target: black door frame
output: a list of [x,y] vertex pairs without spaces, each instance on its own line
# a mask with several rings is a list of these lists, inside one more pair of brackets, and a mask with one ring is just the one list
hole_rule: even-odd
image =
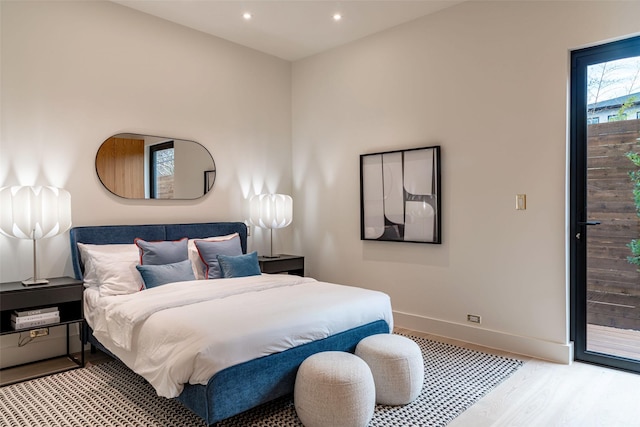
[[[587,315],[587,293],[586,286],[579,286],[586,281],[586,246],[588,230],[586,214],[587,188],[586,184],[587,168],[586,146],[587,128],[587,95],[586,91],[587,67],[594,64],[634,56],[640,56],[640,36],[639,36],[571,52],[570,119],[570,224],[569,228],[570,256],[570,283],[571,305],[570,309],[571,323],[570,329],[571,339],[574,343],[574,359],[636,372],[640,372],[640,362],[616,356],[587,351],[586,335]],[[576,237],[580,232],[580,238]]]
[[156,160],[155,154],[160,151],[170,149],[174,149],[174,140],[151,145],[149,147],[149,159],[148,163],[149,171],[149,191],[151,199],[156,199],[158,195],[157,194],[157,182],[158,176]]

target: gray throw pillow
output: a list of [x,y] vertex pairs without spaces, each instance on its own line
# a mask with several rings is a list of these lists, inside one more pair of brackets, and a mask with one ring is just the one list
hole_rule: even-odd
[[195,240],[194,242],[200,257],[206,267],[205,277],[208,279],[214,279],[221,278],[222,274],[217,257],[218,255],[237,256],[243,254],[239,237],[237,236],[231,239],[223,241],[215,241]]
[[174,263],[183,261],[188,259],[188,239],[184,238],[176,241],[146,241],[139,238],[135,238],[134,242],[140,250],[140,265],[161,265]]

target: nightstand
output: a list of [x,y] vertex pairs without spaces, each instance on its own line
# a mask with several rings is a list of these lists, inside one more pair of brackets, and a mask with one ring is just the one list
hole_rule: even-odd
[[[69,277],[49,278],[49,284],[26,287],[20,282],[12,282],[0,283],[0,335],[20,334],[27,339],[38,330],[47,330],[53,327],[62,326],[66,327],[66,354],[44,361],[37,361],[4,368],[0,372],[0,385],[5,385],[75,368],[84,366],[84,350],[82,346],[79,359],[70,353],[69,332],[70,324],[80,324],[80,340],[84,323],[83,312],[83,282]],[[11,317],[14,311],[25,311],[38,309],[46,307],[57,307],[60,315],[60,322],[16,330],[12,328]]]
[[284,254],[274,258],[259,256],[258,259],[261,271],[264,273],[274,274],[279,273],[286,273],[300,276],[304,276],[304,256],[286,255]]

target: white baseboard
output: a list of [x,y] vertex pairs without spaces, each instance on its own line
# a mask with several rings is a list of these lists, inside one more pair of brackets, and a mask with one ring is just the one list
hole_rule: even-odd
[[398,327],[449,338],[465,342],[495,349],[523,355],[558,363],[569,364],[573,361],[573,343],[560,343],[541,340],[536,338],[514,335],[503,332],[485,329],[481,327],[446,321],[402,312],[394,311],[394,325]]
[[[66,354],[66,328],[63,324],[62,326],[49,327],[49,335],[35,338],[27,344],[20,346],[18,344],[21,334],[23,338],[28,337],[29,332],[11,334],[0,336],[0,349],[2,356],[0,359],[0,368],[4,368],[41,360]],[[79,334],[79,325],[75,324],[70,326],[69,335],[70,353],[75,353],[80,351],[81,345]]]

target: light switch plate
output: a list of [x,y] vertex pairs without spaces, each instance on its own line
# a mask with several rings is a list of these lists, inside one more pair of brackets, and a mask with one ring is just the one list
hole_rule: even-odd
[[516,197],[516,210],[526,210],[526,194],[517,194]]

